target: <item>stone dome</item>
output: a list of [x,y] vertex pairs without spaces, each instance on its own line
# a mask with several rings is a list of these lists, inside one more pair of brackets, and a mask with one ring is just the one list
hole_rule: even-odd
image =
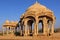
[[35,3],[26,10],[31,11],[37,11],[44,12],[48,11],[49,12],[53,12],[47,8],[43,5],[41,5],[41,4],[37,2]]
[[7,19],[3,25],[3,26],[7,27],[5,26],[10,26],[10,21],[8,20]]
[[5,23],[9,23],[9,19],[8,21],[7,19]]
[[38,17],[40,17],[44,16],[52,19],[53,21],[54,16],[53,11],[52,11],[43,5],[41,5],[41,4],[37,2],[35,3],[28,8],[24,14],[20,17],[21,19],[26,18],[30,16],[34,17],[38,15]]

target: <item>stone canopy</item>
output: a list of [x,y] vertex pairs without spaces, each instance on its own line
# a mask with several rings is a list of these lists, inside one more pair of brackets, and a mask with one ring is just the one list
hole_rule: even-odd
[[[37,2],[35,3],[27,9],[25,13],[21,15],[23,16],[20,17],[20,22],[21,28],[25,28],[23,29],[20,29],[23,31],[24,29],[24,34],[24,35],[28,35],[32,33],[34,35],[38,35],[38,26],[41,21],[43,29],[43,34],[47,35],[47,34],[51,33],[49,34],[53,34],[54,32],[54,24],[56,19],[52,11],[50,10],[46,7]],[[34,30],[32,30],[32,25],[34,22]],[[49,24],[51,24],[51,25],[49,29]],[[50,31],[47,30],[52,30]],[[22,27],[22,25],[23,25],[23,26]],[[22,33],[23,33],[23,32],[22,31]]]
[[31,16],[36,17],[37,14],[38,18],[40,16],[47,16],[47,17],[52,19],[50,20],[55,20],[55,16],[54,16],[53,12],[46,7],[37,2],[35,3],[26,10],[26,11],[21,17],[21,18],[25,17],[24,18],[28,16]]

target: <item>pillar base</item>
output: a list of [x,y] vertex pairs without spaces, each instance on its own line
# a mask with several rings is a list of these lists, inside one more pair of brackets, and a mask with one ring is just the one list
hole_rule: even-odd
[[43,33],[44,37],[45,36],[49,35],[47,33]]
[[50,33],[52,35],[55,33]]
[[33,34],[33,36],[38,36],[38,34]]
[[24,34],[24,36],[29,36],[26,34]]

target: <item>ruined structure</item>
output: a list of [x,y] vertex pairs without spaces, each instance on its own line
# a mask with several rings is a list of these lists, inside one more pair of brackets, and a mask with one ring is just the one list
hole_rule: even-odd
[[[56,19],[55,19],[55,16],[54,16],[53,12],[46,7],[37,2],[35,3],[33,5],[28,8],[24,14],[22,14],[22,16],[20,17],[20,21],[18,23],[15,24],[9,24],[9,21],[6,21],[8,23],[4,24],[3,26],[8,28],[8,27],[16,27],[16,24],[19,24],[19,27],[20,27],[20,35],[29,36],[30,35],[36,36],[40,34],[38,33],[38,26],[40,22],[42,24],[43,33],[42,33],[43,35],[49,35],[50,34],[52,35],[54,33],[54,24]],[[32,29],[32,28],[34,28]],[[3,33],[5,33],[3,32]],[[33,24],[34,24],[34,25]],[[33,25],[33,26],[32,25]],[[8,32],[7,33],[8,33]]]

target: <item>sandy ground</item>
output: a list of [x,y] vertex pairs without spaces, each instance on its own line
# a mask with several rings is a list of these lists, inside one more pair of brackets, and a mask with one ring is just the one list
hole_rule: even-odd
[[54,33],[54,35],[50,36],[23,36],[25,37],[19,36],[14,36],[8,35],[10,36],[0,36],[0,40],[60,40],[60,33]]

